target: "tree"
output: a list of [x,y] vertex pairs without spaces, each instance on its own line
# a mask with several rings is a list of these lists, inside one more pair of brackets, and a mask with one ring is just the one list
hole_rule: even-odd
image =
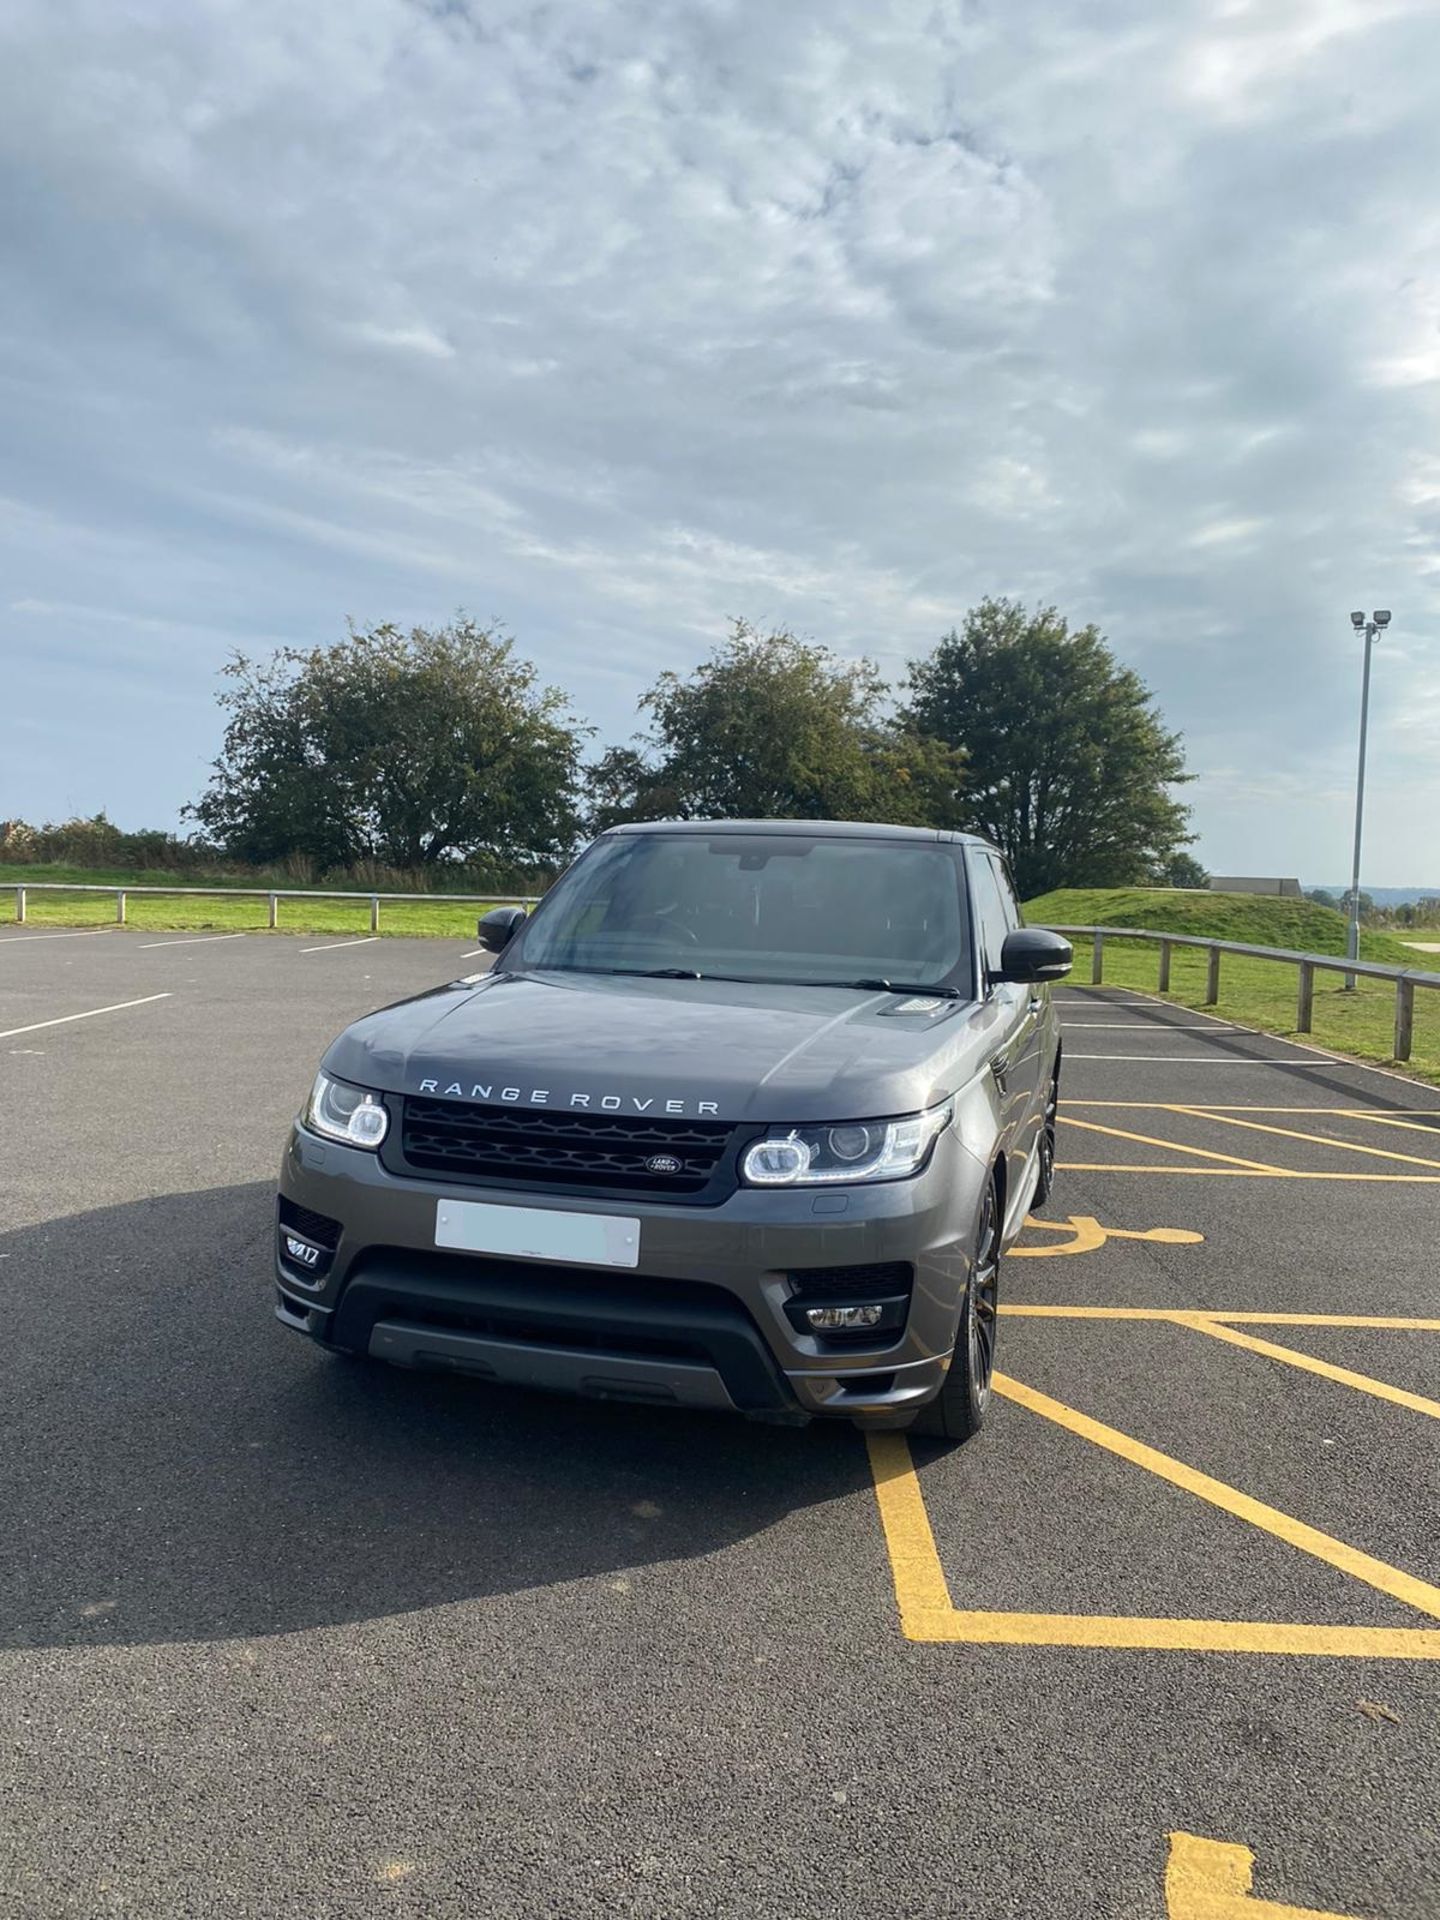
[[591,823],[597,830],[618,820],[697,817],[883,819],[907,823],[928,821],[959,778],[960,757],[952,748],[899,732],[883,712],[886,687],[869,661],[848,663],[784,630],[762,634],[745,620],[735,620],[728,638],[687,678],[668,670],[640,700],[653,725],[636,745],[608,750],[589,775]]
[[1168,887],[1182,889],[1205,889],[1209,887],[1210,875],[1200,862],[1186,851],[1176,851],[1165,863],[1160,876],[1162,884]]
[[515,656],[510,638],[461,617],[445,628],[402,631],[388,623],[312,650],[285,648],[258,664],[237,654],[224,670],[228,683],[217,696],[228,715],[222,751],[206,794],[186,811],[234,857],[262,863],[302,854],[326,870],[372,860],[396,867],[428,867],[447,860],[484,858],[515,865],[544,864],[568,853],[574,839],[580,736],[559,691],[538,686],[535,667]]
[[1121,667],[1094,625],[1074,630],[1052,607],[1031,611],[1012,599],[986,599],[926,658],[911,663],[908,684],[912,699],[901,720],[910,730],[964,750],[964,769],[941,823],[985,833],[1007,854],[1022,899],[1062,886],[1131,885],[1151,878],[1188,842],[1187,811],[1168,790],[1186,777],[1179,735],[1168,732],[1154,709],[1153,697],[1133,671]]

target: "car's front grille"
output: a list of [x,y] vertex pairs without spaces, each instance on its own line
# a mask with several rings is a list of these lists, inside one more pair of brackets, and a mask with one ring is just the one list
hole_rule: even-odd
[[734,1130],[727,1123],[624,1115],[540,1111],[407,1096],[403,1108],[400,1148],[411,1169],[460,1177],[665,1194],[695,1194],[710,1185],[725,1156]]

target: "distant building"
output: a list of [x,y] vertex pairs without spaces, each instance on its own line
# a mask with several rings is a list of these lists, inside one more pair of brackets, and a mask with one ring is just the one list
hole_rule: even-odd
[[1223,876],[1212,875],[1209,882],[1210,890],[1227,893],[1263,895],[1296,898],[1302,897],[1302,889],[1297,878]]

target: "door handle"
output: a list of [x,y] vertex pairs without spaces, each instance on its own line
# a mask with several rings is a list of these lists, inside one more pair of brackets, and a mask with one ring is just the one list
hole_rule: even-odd
[[1044,1003],[1043,999],[1038,996],[1032,996],[1028,1001],[1028,1011],[1032,1014],[1038,1015],[1043,1011]]

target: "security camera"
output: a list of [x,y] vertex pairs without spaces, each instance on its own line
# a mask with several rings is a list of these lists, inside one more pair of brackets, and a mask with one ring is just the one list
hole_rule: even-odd
[[1391,619],[1391,610],[1376,610],[1373,614],[1373,618],[1376,625],[1382,629],[1389,626]]
[[1365,616],[1363,611],[1352,611],[1350,615],[1353,627],[1357,630],[1363,629],[1365,622]]

